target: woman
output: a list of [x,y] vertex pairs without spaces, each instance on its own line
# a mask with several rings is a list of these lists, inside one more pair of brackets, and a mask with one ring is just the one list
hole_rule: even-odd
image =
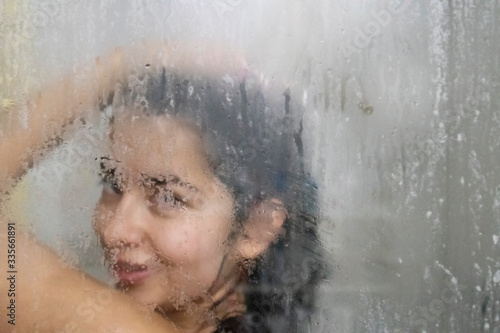
[[[79,83],[70,78],[51,88],[30,105],[29,131],[10,123],[0,149],[7,162],[1,170],[5,187],[9,176],[19,177],[23,171],[19,166],[27,160],[16,156],[21,143],[27,149],[39,148],[40,143],[59,133],[62,124],[83,114],[99,99],[101,108],[112,103],[113,115],[106,156],[101,157],[103,193],[96,210],[94,224],[119,287],[133,302],[120,293],[109,293],[103,313],[95,314],[93,323],[77,313],[86,292],[102,293],[105,287],[62,265],[52,254],[32,240],[19,236],[22,263],[34,273],[32,279],[20,275],[20,283],[29,283],[32,293],[50,288],[51,296],[23,295],[20,300],[23,312],[35,319],[27,326],[39,325],[41,331],[96,327],[113,329],[144,325],[139,331],[174,330],[170,323],[185,332],[250,331],[265,332],[274,323],[272,330],[292,331],[297,326],[298,314],[310,312],[313,300],[313,287],[319,276],[318,257],[315,240],[316,218],[315,189],[304,173],[301,130],[293,113],[297,111],[288,92],[264,84],[247,73],[243,65],[230,65],[222,53],[211,53],[210,57],[170,51],[150,45],[153,56],[138,64],[131,52],[117,51],[98,63],[94,73],[99,89],[95,91],[90,83]],[[136,304],[145,306],[154,313],[142,313],[145,318],[137,322],[142,310]],[[38,116],[55,120],[37,126]],[[54,286],[55,275],[46,273],[48,267],[57,273],[58,284]],[[26,306],[31,301],[41,302],[43,308]],[[75,99],[67,100],[72,88],[78,92]],[[128,320],[118,324],[114,318],[125,315]],[[43,258],[34,258],[34,252],[42,254]],[[138,74],[126,76],[133,68]],[[51,316],[42,321],[40,313]],[[77,315],[72,315],[70,308],[76,309]]]

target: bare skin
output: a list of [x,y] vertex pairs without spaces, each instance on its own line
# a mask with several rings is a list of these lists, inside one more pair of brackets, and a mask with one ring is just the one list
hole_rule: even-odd
[[[179,118],[149,117],[128,110],[125,114],[116,118],[108,156],[102,161],[106,182],[95,216],[95,228],[108,254],[108,259],[122,289],[139,302],[154,308],[183,328],[195,332],[205,330],[210,333],[216,326],[216,317],[220,320],[243,313],[245,309],[243,292],[238,284],[244,280],[246,269],[240,270],[238,263],[243,259],[253,259],[267,248],[276,235],[275,228],[281,226],[285,217],[283,209],[279,212],[280,203],[264,202],[255,208],[255,212],[245,224],[245,231],[237,230],[233,221],[234,203],[229,191],[212,173],[204,154],[202,134],[195,126]],[[238,237],[230,236],[234,232]]]
[[[129,297],[111,289],[64,263],[55,253],[22,230],[16,230],[16,292],[15,297],[17,313],[15,327],[6,320],[0,321],[0,331],[5,332],[72,332],[76,331],[87,332],[182,332],[175,325],[154,312],[147,310]],[[96,63],[82,68],[82,72],[87,73],[89,79],[84,82],[77,82],[70,74],[45,89],[43,93],[35,94],[26,105],[28,112],[28,122],[26,127],[16,115],[22,105],[14,105],[2,112],[2,137],[0,143],[0,178],[1,202],[5,201],[17,180],[24,175],[32,164],[35,156],[55,145],[54,141],[63,131],[64,126],[78,118],[92,116],[88,111],[96,108],[97,101],[104,96],[107,96],[121,76],[134,65],[129,59],[125,59],[122,50],[118,49],[104,57],[96,59]],[[91,320],[77,311],[81,304],[97,297],[106,300],[106,306],[97,308]],[[0,214],[0,248],[8,249],[7,226],[8,220]],[[153,48],[152,56],[144,61],[150,64],[161,64],[164,60],[163,45]],[[0,280],[0,290],[5,291],[10,289],[10,283],[5,277]],[[10,298],[6,292],[1,292],[0,304],[9,304]],[[2,272],[11,271],[6,260],[1,260],[0,265]],[[109,320],[109,318],[120,318],[120,320]]]
[[[252,259],[264,252],[279,232],[286,215],[279,201],[269,200],[256,207],[240,237],[236,239],[231,250],[222,250],[206,257],[201,256],[214,247],[200,235],[209,232],[198,227],[190,231],[198,242],[204,241],[207,248],[197,248],[198,256],[179,257],[177,269],[198,276],[190,299],[194,302],[197,294],[203,296],[196,302],[198,310],[187,312],[169,303],[173,293],[156,299],[150,297],[163,285],[151,283],[152,287],[127,288],[128,295],[105,286],[76,269],[65,264],[55,253],[22,230],[16,230],[16,332],[23,332],[95,332],[212,332],[216,323],[210,321],[200,322],[199,318],[207,315],[205,311],[236,284],[233,271],[240,259]],[[169,57],[165,46],[152,44],[148,46],[150,57],[143,55],[144,46],[140,48],[142,61],[137,62],[133,52],[114,51],[81,70],[89,78],[83,82],[77,81],[70,75],[49,86],[40,94],[34,95],[27,104],[29,121],[26,127],[17,117],[18,105],[4,112],[0,145],[0,201],[8,199],[8,193],[33,163],[35,156],[55,145],[66,124],[82,117],[93,117],[91,110],[97,110],[97,100],[105,100],[116,84],[132,69],[155,70],[176,63],[178,69],[198,63],[178,54]],[[132,253],[132,259],[142,255],[152,256],[164,253],[162,260],[176,259],[174,249],[158,248],[159,241],[150,240],[159,231],[150,227],[160,216],[147,214],[141,203],[142,193],[129,184],[124,196],[104,195],[97,212],[106,213],[113,219],[96,219],[96,227],[107,249],[121,249],[121,244],[143,251]],[[204,170],[185,175],[213,198],[228,197],[215,180],[204,179]],[[139,173],[155,174],[156,170],[145,170],[136,162],[147,157],[132,156],[127,164],[127,170],[136,170],[127,174],[131,180]],[[228,254],[229,268],[223,277],[208,294],[206,290],[215,280],[215,269],[219,268],[223,253]],[[226,316],[236,309],[230,298],[218,306],[210,318]],[[8,220],[0,214],[0,248],[8,249],[7,226]],[[219,53],[214,53],[210,67],[199,68],[203,72],[218,71],[226,65]],[[156,277],[175,282],[182,280],[182,275],[173,275],[159,267]],[[229,234],[231,224],[225,223],[216,228],[215,234],[223,238]],[[222,217],[230,211],[230,207],[223,208],[232,201],[226,201],[217,205],[221,210],[217,214]],[[13,326],[3,319],[0,323],[0,331],[11,332]],[[0,282],[0,291],[9,289],[11,283],[4,277]],[[0,298],[0,304],[8,304],[10,298],[2,291]],[[129,212],[141,217],[131,222],[124,218]],[[0,266],[3,272],[10,270],[6,260],[0,260]],[[171,162],[182,163],[179,156],[171,155]],[[198,219],[194,210],[188,217],[194,222]],[[204,166],[199,159],[186,164]],[[215,261],[209,265],[200,266],[210,258]],[[165,129],[168,124],[161,124],[158,133]],[[188,148],[196,151],[197,142]],[[126,142],[127,136],[123,135],[121,140]],[[181,164],[177,169],[185,170]],[[137,130],[148,131],[147,127]],[[179,285],[183,289],[189,286]]]
[[[15,327],[9,323],[4,317],[0,323],[0,331],[5,332],[157,332],[183,332],[175,325],[156,313],[149,311],[126,295],[111,289],[75,269],[64,264],[57,255],[28,235],[18,232],[16,236],[16,270],[15,291],[16,310]],[[5,277],[1,279],[0,290],[4,290],[0,299],[2,305],[8,305],[11,298],[6,296],[11,284]],[[7,236],[3,232],[0,238],[0,247],[7,249]],[[7,266],[6,260],[1,260],[2,273],[10,270]],[[5,230],[7,221],[2,220],[2,226]],[[110,318],[119,318],[119,320],[110,320]]]

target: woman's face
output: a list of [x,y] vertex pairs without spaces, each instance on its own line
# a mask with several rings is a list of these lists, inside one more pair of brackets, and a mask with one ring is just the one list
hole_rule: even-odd
[[211,172],[204,153],[202,139],[197,129],[182,121],[160,117],[150,117],[129,115],[120,117],[114,124],[110,142],[109,156],[103,159],[104,189],[95,214],[95,228],[107,253],[107,258],[121,287],[142,304],[160,306],[166,311],[179,310],[192,301],[200,301],[215,281],[224,258],[228,252],[228,239],[233,227],[233,199],[227,190]]

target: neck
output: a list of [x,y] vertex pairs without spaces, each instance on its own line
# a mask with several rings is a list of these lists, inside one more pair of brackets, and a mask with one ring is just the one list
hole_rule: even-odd
[[194,309],[189,309],[189,310],[164,313],[162,310],[158,310],[161,314],[176,324],[183,332],[188,333],[213,333],[216,329],[216,322],[215,318],[209,315],[206,310],[201,312],[200,309],[192,310]]
[[210,304],[206,301],[201,303],[193,302],[187,307],[176,311],[170,311],[166,312],[161,307],[156,310],[165,317],[174,322],[183,332],[192,333],[210,333],[215,331],[217,327],[217,323],[226,319],[242,315],[246,310],[244,294],[241,290],[236,290],[231,288],[229,292],[225,294],[223,298],[217,301],[211,300]]
[[158,309],[161,314],[174,322],[185,332],[210,333],[215,331],[217,327],[217,323],[226,319],[242,315],[246,310],[244,293],[242,281],[246,281],[245,276],[238,268],[233,258],[226,257],[222,262],[219,274],[206,295],[198,300],[194,300],[187,306],[175,311],[166,311],[162,308]]

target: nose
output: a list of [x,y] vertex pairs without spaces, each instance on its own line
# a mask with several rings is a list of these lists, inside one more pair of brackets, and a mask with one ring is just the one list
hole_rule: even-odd
[[143,201],[139,194],[131,191],[124,193],[118,202],[111,211],[109,217],[103,224],[102,234],[104,239],[105,245],[109,248],[128,246],[135,247],[143,243],[148,236],[148,229],[147,216]]

